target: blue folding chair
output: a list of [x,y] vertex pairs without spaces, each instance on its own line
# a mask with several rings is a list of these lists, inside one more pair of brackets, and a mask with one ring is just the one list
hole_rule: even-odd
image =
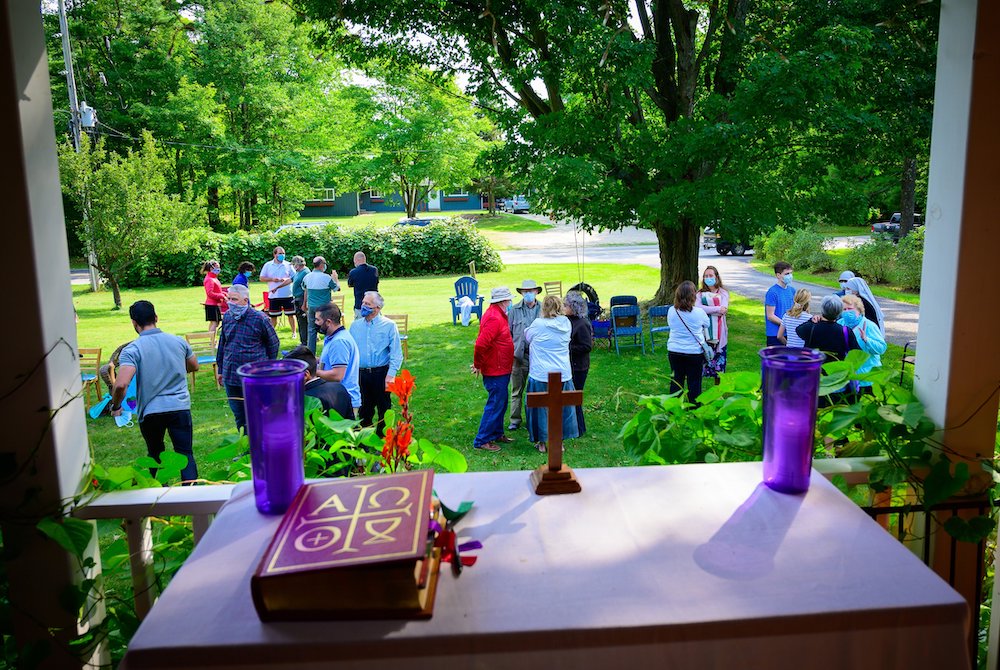
[[632,295],[620,295],[614,296],[610,299],[610,308],[621,305],[631,305],[633,306],[638,305],[637,297]]
[[[667,320],[667,315],[669,310],[669,306],[664,306],[653,306],[648,309],[649,330],[651,345],[651,352],[655,352],[655,334],[660,333],[664,333],[669,334],[670,330]],[[658,319],[662,319],[662,325],[656,325]]]
[[454,283],[456,296],[450,299],[452,309],[453,325],[457,323],[458,318],[461,313],[461,308],[457,303],[463,296],[467,296],[475,303],[470,311],[477,316],[481,322],[482,318],[482,309],[485,297],[478,295],[478,281],[472,277],[468,276],[462,276]]
[[[637,305],[617,305],[611,308],[611,335],[615,344],[616,354],[620,355],[620,346],[641,346],[644,355],[645,353],[645,343],[640,310]],[[621,340],[630,336],[634,339],[632,343],[622,343]]]

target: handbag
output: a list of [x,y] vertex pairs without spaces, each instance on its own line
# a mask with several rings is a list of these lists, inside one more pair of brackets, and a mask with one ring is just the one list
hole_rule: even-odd
[[[705,358],[707,364],[711,364],[715,358],[715,352],[713,348],[704,341],[699,342],[702,348],[702,352]],[[680,310],[674,309],[679,319],[692,337],[697,341],[697,338],[681,315]]]

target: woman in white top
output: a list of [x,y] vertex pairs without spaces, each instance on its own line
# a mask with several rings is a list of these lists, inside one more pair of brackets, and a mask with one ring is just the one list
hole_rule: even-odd
[[807,311],[811,300],[811,292],[803,288],[795,293],[792,307],[782,315],[777,337],[779,341],[790,347],[802,348],[806,345],[796,332],[796,328],[803,323],[811,319],[812,315]]
[[687,387],[687,400],[697,405],[696,401],[702,390],[702,369],[705,358],[705,338],[704,331],[709,325],[709,317],[702,308],[695,306],[697,295],[697,289],[692,281],[683,281],[675,291],[674,305],[668,310],[667,319],[670,331],[667,347],[668,357],[672,375],[670,392],[675,393]]
[[[542,302],[540,314],[525,330],[525,340],[529,349],[529,367],[527,392],[546,392],[548,388],[548,376],[550,372],[560,372],[563,390],[574,390],[569,353],[572,326],[570,322],[562,313],[563,309],[561,298],[549,294]],[[527,427],[530,438],[540,453],[546,452],[548,437],[548,408],[527,408]],[[578,437],[578,428],[575,407],[565,406],[562,412],[562,431],[564,440]]]

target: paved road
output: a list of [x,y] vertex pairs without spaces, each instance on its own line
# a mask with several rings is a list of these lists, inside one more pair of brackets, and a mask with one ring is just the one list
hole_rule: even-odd
[[[720,256],[713,250],[702,250],[699,259],[699,266],[702,270],[708,265],[716,265],[726,286],[737,293],[762,303],[767,290],[774,282],[773,275],[765,275],[753,269],[749,262],[751,256],[743,257]],[[628,263],[660,268],[658,252],[656,246],[638,245],[634,246],[594,246],[585,248],[585,263]],[[916,305],[885,299],[879,299],[879,304],[883,310],[887,324],[887,340],[901,346],[907,341],[916,338],[919,309]],[[571,244],[567,246],[543,249],[510,250],[500,252],[504,264],[577,263],[577,249]],[[795,281],[795,286],[809,289],[813,293],[816,306],[812,311],[818,311],[818,299],[832,292],[832,288]]]

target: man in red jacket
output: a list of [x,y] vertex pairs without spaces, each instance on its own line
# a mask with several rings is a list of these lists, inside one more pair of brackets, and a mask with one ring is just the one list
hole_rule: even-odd
[[494,452],[500,451],[499,443],[509,443],[514,441],[503,433],[503,424],[508,404],[508,391],[513,363],[514,346],[509,327],[507,314],[513,298],[508,288],[500,287],[492,290],[489,307],[480,322],[480,328],[474,350],[473,374],[482,375],[483,383],[488,395],[479,429],[474,442],[474,448]]

